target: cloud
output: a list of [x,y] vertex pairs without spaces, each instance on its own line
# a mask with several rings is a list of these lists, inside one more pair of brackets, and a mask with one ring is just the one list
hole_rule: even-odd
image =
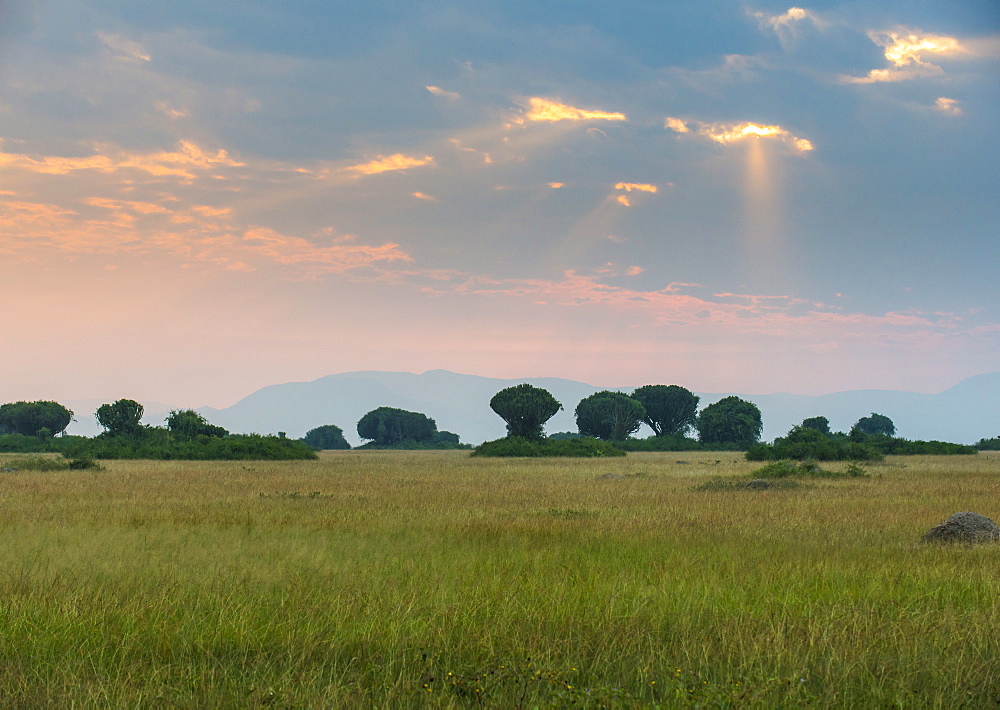
[[845,75],[840,76],[841,83],[856,84],[890,83],[943,74],[943,69],[927,60],[924,56],[937,54],[950,55],[967,51],[955,37],[922,34],[909,30],[891,31],[869,32],[868,37],[876,44],[885,48],[884,53],[885,58],[894,68],[871,70],[864,78]]
[[943,97],[939,97],[934,104],[935,108],[945,114],[953,116],[959,116],[963,113],[958,101],[954,99]]
[[245,165],[231,158],[225,150],[219,150],[213,154],[204,150],[192,142],[181,140],[176,151],[163,151],[151,153],[130,153],[118,151],[81,157],[44,156],[38,157],[13,153],[0,153],[0,167],[17,168],[40,174],[63,175],[78,171],[94,171],[102,173],[113,173],[123,170],[135,169],[153,176],[183,178],[189,180],[196,177],[194,170],[207,170],[219,167],[239,167]]
[[560,189],[564,187],[566,183],[560,182],[551,182],[547,184],[547,186],[552,189]]
[[695,126],[695,134],[706,137],[716,142],[726,145],[754,138],[775,140],[780,142],[799,153],[811,151],[814,147],[811,141],[794,135],[780,126],[774,125],[766,125],[748,122],[740,123],[721,123],[686,122],[674,117],[668,117],[665,122],[665,127],[678,133],[684,134],[692,132],[690,126]]
[[160,101],[155,104],[155,109],[172,119],[188,118],[190,115],[187,110],[177,109],[172,107],[165,101]]
[[448,99],[450,101],[454,101],[460,99],[461,95],[456,92],[447,91],[439,87],[429,85],[424,88],[432,94]]
[[[624,191],[628,193],[635,192],[655,193],[659,190],[656,185],[639,183],[630,183],[620,182],[615,185],[615,190]],[[625,207],[632,207],[632,199],[627,195],[617,195],[614,200]]]
[[355,173],[361,175],[372,175],[385,172],[405,170],[410,168],[426,166],[433,163],[433,156],[414,157],[398,153],[388,156],[380,156],[374,160],[366,163],[350,166],[343,168],[344,172]]
[[632,183],[619,182],[615,186],[615,190],[623,190],[627,192],[635,191],[653,193],[658,192],[658,187],[652,184]]
[[791,7],[784,13],[780,15],[768,15],[762,12],[755,12],[751,14],[758,19],[762,27],[768,27],[777,34],[783,46],[799,37],[799,27],[802,23],[809,22],[814,26],[821,29],[827,24],[813,12],[799,7]]
[[[265,222],[279,200],[293,198],[313,171],[293,165],[264,162],[249,164],[232,159],[225,151],[208,152],[189,142],[182,142],[177,150],[135,153],[106,149],[100,154],[80,157],[46,156],[0,153],[0,166],[8,183],[43,176],[48,187],[46,201],[21,198],[18,191],[6,190],[0,197],[0,253],[24,262],[45,262],[60,254],[72,259],[85,254],[108,254],[139,258],[173,256],[177,265],[204,263],[228,270],[245,271],[279,267],[284,278],[318,278],[325,274],[353,272],[363,268],[412,261],[410,256],[398,243],[364,244],[349,236],[338,236],[328,229],[301,234]],[[220,166],[229,168],[231,180],[217,180]],[[194,179],[204,175],[209,179],[194,185]],[[279,195],[277,203],[263,204]]]
[[610,121],[623,121],[628,120],[623,113],[597,110],[582,109],[548,100],[540,97],[530,97],[529,102],[529,108],[522,118],[529,121],[540,122],[554,122],[566,120],[575,121],[601,120]]
[[119,34],[114,34],[98,33],[97,36],[104,46],[113,52],[116,60],[131,62],[147,62],[151,61],[151,57],[142,45],[137,42],[128,39]]
[[416,191],[410,194],[415,198],[426,201],[437,201],[437,198],[419,191]]

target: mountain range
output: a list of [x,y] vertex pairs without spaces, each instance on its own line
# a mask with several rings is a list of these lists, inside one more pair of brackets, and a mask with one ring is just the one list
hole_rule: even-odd
[[[352,446],[361,443],[355,428],[358,420],[368,411],[384,405],[423,413],[436,420],[439,429],[456,432],[463,442],[476,444],[505,436],[505,424],[488,406],[494,393],[521,382],[547,389],[564,407],[546,424],[546,432],[577,431],[573,411],[580,400],[602,389],[618,389],[628,392],[634,388],[608,388],[560,378],[499,379],[434,370],[419,374],[400,372],[365,371],[334,374],[309,382],[296,382],[266,386],[224,409],[205,407],[198,410],[211,422],[235,432],[275,433],[281,430],[298,439],[310,429],[325,424],[338,424]],[[833,430],[846,431],[860,418],[876,411],[894,421],[898,435],[910,439],[931,439],[967,443],[1000,435],[1000,371],[969,377],[941,393],[929,394],[890,390],[854,390],[814,396],[783,393],[759,395],[736,394],[760,407],[764,423],[764,441],[783,435],[794,425],[811,416],[827,416]],[[93,412],[100,403],[96,400],[66,403],[79,414],[69,433],[92,435],[100,430],[84,412]],[[157,403],[146,403],[147,423],[162,425],[170,407]],[[699,393],[701,408],[733,393]],[[651,432],[644,426],[636,436],[648,436]]]

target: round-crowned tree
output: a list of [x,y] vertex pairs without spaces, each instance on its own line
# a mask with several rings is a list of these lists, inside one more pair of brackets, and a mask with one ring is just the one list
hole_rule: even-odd
[[19,434],[30,436],[52,436],[63,432],[72,420],[73,412],[59,403],[52,401],[38,401],[28,402],[21,401],[0,406],[0,433]]
[[200,436],[217,437],[223,437],[230,434],[225,428],[210,424],[204,416],[193,410],[172,410],[166,419],[167,428],[176,440],[190,440]]
[[312,429],[305,434],[303,441],[309,446],[314,449],[323,450],[346,450],[351,448],[350,444],[345,439],[341,428],[333,424],[316,427]]
[[596,393],[580,401],[575,411],[578,428],[581,434],[595,437],[608,441],[622,441],[637,430],[644,421],[646,414],[642,404],[637,400],[623,393],[604,390]]
[[507,388],[495,394],[490,402],[490,407],[506,422],[508,437],[520,437],[539,440],[544,437],[543,425],[563,407],[547,390],[524,383]]
[[735,396],[729,396],[704,408],[698,416],[697,427],[700,442],[707,444],[734,444],[744,448],[748,447],[759,440],[763,428],[761,412],[757,406],[750,402]]
[[111,436],[137,437],[143,432],[143,427],[140,422],[144,411],[143,405],[133,400],[127,399],[120,399],[113,403],[101,405],[96,412],[96,417],[100,425],[105,429],[107,434]]
[[826,435],[830,435],[831,431],[830,430],[828,418],[823,416],[817,416],[804,419],[801,425],[801,427],[814,430]]
[[357,428],[358,435],[362,438],[372,440],[377,444],[385,446],[401,444],[406,441],[423,442],[431,440],[437,431],[436,422],[424,414],[390,407],[380,407],[367,413],[358,421]]
[[646,385],[635,390],[631,396],[642,404],[645,412],[644,422],[652,429],[655,436],[682,435],[695,426],[697,418],[697,408],[700,398],[685,388],[677,385]]
[[852,434],[856,432],[866,435],[882,435],[892,437],[895,433],[895,428],[894,424],[890,418],[884,415],[871,412],[870,416],[859,419],[852,428]]

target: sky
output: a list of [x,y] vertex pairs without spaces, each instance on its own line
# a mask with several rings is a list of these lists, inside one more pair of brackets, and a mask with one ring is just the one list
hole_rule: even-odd
[[863,0],[806,5],[708,0],[513,0],[230,1],[1,0],[0,16],[0,401],[127,397],[187,407],[226,406],[266,385],[359,370],[422,371],[438,369],[502,378],[561,377],[615,388],[662,382],[705,392],[818,394],[864,388],[938,392],[969,376],[1000,369],[1000,141],[1000,6],[993,0]]

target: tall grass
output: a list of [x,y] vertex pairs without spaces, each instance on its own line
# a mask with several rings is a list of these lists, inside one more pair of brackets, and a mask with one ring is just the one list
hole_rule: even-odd
[[1000,701],[1000,545],[978,547],[923,545],[920,535],[955,511],[972,510],[1000,520],[1000,456],[892,458],[867,468],[869,477],[810,481],[792,489],[700,491],[694,487],[714,476],[748,476],[756,466],[730,453],[703,453],[631,454],[625,459],[550,460],[470,459],[466,452],[330,452],[314,462],[105,462],[105,471],[5,472],[0,481],[0,704],[12,706],[355,707],[581,707],[991,706]]

